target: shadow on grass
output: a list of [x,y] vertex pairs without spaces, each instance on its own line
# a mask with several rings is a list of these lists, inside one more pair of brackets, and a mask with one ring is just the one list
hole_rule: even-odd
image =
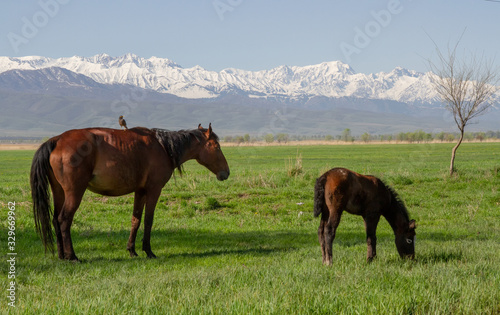
[[[172,259],[179,258],[199,258],[229,255],[240,255],[263,256],[297,250],[304,248],[319,248],[316,230],[308,231],[283,230],[273,231],[233,231],[229,232],[209,230],[198,230],[194,228],[174,228],[176,229],[152,230],[151,246],[158,258]],[[133,260],[126,249],[129,233],[129,229],[121,229],[117,231],[108,231],[98,230],[86,231],[73,230],[72,234],[76,255],[85,263],[100,261],[120,262]],[[337,233],[334,246],[345,248],[366,245],[366,236],[363,229],[343,229]],[[18,251],[27,256],[39,256],[44,254],[43,246],[34,231],[29,230],[23,231],[23,240],[17,243]],[[463,259],[462,251],[438,250],[431,252],[417,252],[417,259],[423,263],[430,263],[454,261]],[[460,239],[468,236],[456,235],[450,235],[446,233],[426,233],[417,235],[418,240],[442,242]],[[394,241],[392,233],[381,231],[377,233],[378,239],[378,244],[391,243],[391,248]],[[146,259],[145,254],[142,250],[142,231],[140,231],[136,241],[136,250],[139,255],[138,259]],[[45,257],[52,257],[49,252]]]
[[[151,244],[153,252],[160,258],[199,258],[228,255],[241,255],[262,256],[298,250],[304,248],[319,247],[316,231],[295,231],[289,230],[228,232],[179,228],[181,229],[153,230],[151,237]],[[129,234],[128,230],[123,229],[118,231],[104,231],[100,230],[84,231],[72,230],[73,243],[77,257],[82,260],[82,264],[100,261],[120,262],[133,260],[126,249]],[[27,256],[32,256],[36,261],[36,256],[43,255],[44,250],[40,240],[33,230],[25,230],[23,241],[18,243],[19,252],[23,252]],[[335,240],[336,246],[349,247],[366,243],[364,231],[343,231]],[[140,231],[136,240],[136,250],[139,255],[136,259],[146,259],[145,254],[142,250],[142,231]],[[47,253],[45,257],[50,258],[51,254]],[[57,252],[53,258],[57,261]]]
[[442,250],[439,251],[435,250],[430,253],[425,253],[419,254],[417,258],[417,262],[424,264],[445,263],[456,261],[460,261],[464,258],[463,254],[461,250],[455,252]]
[[[283,230],[273,231],[233,231],[229,232],[209,230],[199,230],[195,228],[174,228],[176,229],[153,230],[151,241],[153,251],[161,259],[203,258],[228,255],[245,256],[266,256],[276,254],[280,254],[305,248],[319,248],[316,230],[308,231]],[[140,231],[136,241],[136,247],[139,257],[132,259],[126,249],[129,232],[126,228],[116,231],[106,231],[100,230],[84,231],[74,230],[72,234],[76,254],[84,264],[101,261],[122,262],[146,259],[145,254],[142,250],[142,231]],[[23,240],[16,244],[19,252],[23,252],[25,256],[36,258],[44,253],[43,247],[37,235],[31,230],[25,230],[23,234]],[[433,252],[417,252],[417,259],[421,264],[456,261],[463,259],[463,255],[461,251],[434,250]],[[338,233],[333,245],[344,248],[366,244],[366,237],[364,231],[359,229],[342,229]],[[420,240],[430,240],[440,242],[455,240],[468,237],[464,235],[450,235],[446,233],[426,233],[418,235]],[[380,231],[377,235],[379,244],[390,242],[394,242],[392,233]],[[53,256],[49,252],[45,257],[49,258]],[[57,260],[57,253],[53,260]]]
[[166,258],[200,258],[216,256],[229,255],[244,255],[261,256],[268,255],[280,252],[287,252],[297,250],[297,248],[286,248],[274,247],[272,248],[254,248],[244,249],[222,250],[212,250],[201,252],[188,252],[173,254],[168,254]]
[[[314,235],[310,233],[283,231],[256,231],[234,232],[201,231],[193,229],[179,229],[175,230],[160,230],[152,231],[151,240],[152,251],[160,258],[198,258],[227,255],[270,255],[274,253],[283,252],[311,246],[315,240]],[[128,239],[129,231],[122,230],[115,232],[105,232],[93,231],[91,235],[85,237],[86,242],[81,245],[81,237],[74,237],[74,242],[80,251],[80,256],[85,257],[85,251],[93,251],[95,256],[97,251],[115,252],[123,249],[123,255],[126,259],[130,259],[125,248]],[[136,242],[136,249],[141,259],[146,255],[142,251],[142,235],[138,235]],[[103,258],[96,257],[89,260],[106,260],[103,254]]]
[[[167,259],[165,260],[180,258],[203,258],[215,256],[232,255],[245,255],[260,256],[272,254],[278,252],[283,252],[287,251],[296,250],[295,248],[288,249],[280,248],[270,248],[266,249],[264,248],[260,249],[257,248],[253,249],[229,250],[212,250],[201,252],[189,252],[173,254],[162,255],[158,255],[157,259],[160,260]],[[95,257],[83,260],[82,263],[88,263],[104,261],[115,262],[126,262],[136,260],[149,260],[146,256],[144,252],[140,253],[138,250],[139,257],[130,258],[127,251],[122,257],[118,258],[108,258],[103,256]]]
[[[319,248],[316,231],[302,232],[286,230],[274,231],[254,231],[234,232],[202,231],[188,228],[152,231],[151,247],[160,260],[193,258],[194,259],[228,255],[239,256],[265,256],[284,253],[298,250],[302,248]],[[114,232],[93,231],[90,235],[79,235],[75,232],[74,242],[76,246],[77,256],[85,262],[110,261],[114,262],[140,260],[147,260],[142,249],[142,235],[137,236],[136,247],[139,257],[131,258],[125,248],[128,239],[129,231],[122,230]],[[416,262],[423,264],[445,263],[465,259],[461,250],[435,249],[429,252],[418,251]],[[364,231],[343,231],[337,235],[333,245],[344,248],[366,245],[366,236]],[[442,242],[456,239],[446,234],[432,233],[419,238],[421,239]],[[389,233],[378,233],[378,244],[389,243],[393,246],[394,236]],[[98,255],[100,250],[103,255]]]

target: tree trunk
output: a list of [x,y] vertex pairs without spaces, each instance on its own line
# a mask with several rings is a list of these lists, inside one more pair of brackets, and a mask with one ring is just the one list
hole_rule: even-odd
[[463,127],[460,131],[460,137],[457,143],[453,148],[452,150],[452,154],[450,166],[450,176],[452,176],[454,172],[454,163],[456,152],[462,141],[464,136],[464,131]]

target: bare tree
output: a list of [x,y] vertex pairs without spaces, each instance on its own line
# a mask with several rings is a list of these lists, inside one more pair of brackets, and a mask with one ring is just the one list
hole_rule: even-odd
[[454,163],[456,152],[464,137],[465,128],[472,119],[485,113],[489,107],[493,104],[493,95],[500,89],[497,85],[499,77],[493,66],[493,62],[487,60],[483,57],[479,58],[473,55],[469,59],[457,60],[457,49],[460,39],[452,49],[448,49],[448,53],[444,55],[435,44],[438,57],[438,62],[437,64],[429,60],[430,70],[434,73],[430,77],[433,85],[437,93],[445,104],[446,108],[452,115],[460,132],[459,140],[452,150],[450,166],[450,177],[455,172]]

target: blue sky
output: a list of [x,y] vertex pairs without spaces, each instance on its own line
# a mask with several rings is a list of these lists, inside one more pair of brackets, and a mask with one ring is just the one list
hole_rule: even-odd
[[133,53],[146,58],[153,56],[168,58],[185,67],[199,65],[210,70],[220,71],[225,68],[237,68],[249,70],[269,69],[281,65],[296,65],[301,66],[336,60],[348,63],[358,72],[368,73],[387,72],[398,66],[419,71],[427,71],[426,60],[434,55],[435,48],[431,38],[444,50],[449,43],[455,43],[466,28],[460,47],[464,51],[484,55],[488,58],[495,58],[500,50],[500,2],[477,0],[452,1],[420,0],[358,1],[312,0],[308,1],[290,0],[182,0],[168,1],[138,0],[103,1],[53,0],[23,1],[7,0],[0,3],[0,56],[18,56],[37,55],[50,57],[91,56],[101,53],[117,56]]

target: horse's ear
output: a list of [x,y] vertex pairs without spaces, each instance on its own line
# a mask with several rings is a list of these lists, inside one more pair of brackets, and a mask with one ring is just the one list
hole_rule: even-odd
[[210,122],[209,127],[204,133],[207,139],[210,139],[212,135],[212,129],[211,124]]
[[198,129],[201,129],[199,130],[203,129],[202,124],[201,126],[201,122],[198,126]]
[[416,222],[415,220],[411,220],[409,223],[409,229],[412,229],[410,230],[416,229]]

